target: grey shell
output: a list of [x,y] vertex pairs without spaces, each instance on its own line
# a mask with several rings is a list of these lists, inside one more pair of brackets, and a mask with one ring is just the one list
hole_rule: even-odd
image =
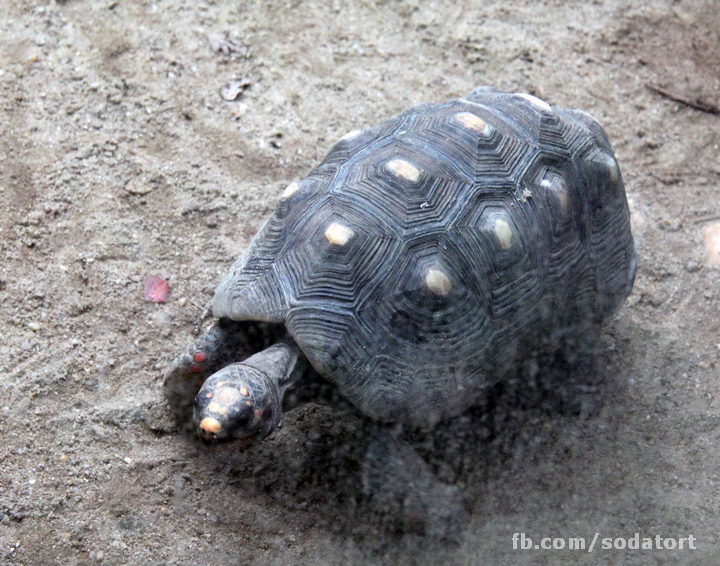
[[316,370],[339,388],[345,397],[371,418],[427,426],[464,411],[518,359],[537,348],[557,330],[599,321],[615,311],[632,290],[636,264],[626,196],[617,164],[603,128],[587,113],[553,107],[531,96],[480,88],[457,101],[416,106],[374,128],[353,132],[338,141],[317,169],[285,190],[274,213],[217,288],[213,306],[215,317],[284,323]]

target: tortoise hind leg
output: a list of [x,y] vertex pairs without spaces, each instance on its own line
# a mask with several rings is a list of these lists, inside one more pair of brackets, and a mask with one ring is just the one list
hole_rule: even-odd
[[373,422],[368,435],[368,445],[363,464],[363,486],[365,495],[369,497],[373,508],[391,521],[400,523],[403,529],[434,538],[458,542],[468,514],[458,488],[441,482],[433,473],[429,466],[408,443],[399,438],[398,431]]
[[549,389],[560,412],[567,415],[578,416],[584,420],[597,414],[602,406],[604,396],[607,392],[607,383],[603,382],[604,376],[599,363],[604,350],[601,339],[601,327],[597,324],[588,323],[579,326],[563,337],[561,348],[556,352],[553,365],[545,371],[545,381],[549,383]]
[[203,334],[196,339],[188,350],[176,358],[164,374],[163,385],[165,397],[181,425],[187,427],[191,425],[192,409],[195,397],[206,379],[215,372],[232,363],[242,361],[254,353],[264,349],[274,342],[277,335],[282,335],[285,331],[281,325],[220,319]]

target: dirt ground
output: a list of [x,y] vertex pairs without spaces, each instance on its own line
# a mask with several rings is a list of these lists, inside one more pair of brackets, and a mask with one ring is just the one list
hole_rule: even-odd
[[[720,560],[720,380],[718,375],[720,271],[706,251],[703,236],[720,210],[720,116],[673,101],[647,88],[649,83],[688,100],[720,105],[720,5],[717,0],[487,2],[438,0],[208,2],[79,0],[53,2],[0,0],[0,244],[3,258],[0,274],[0,564],[236,565],[483,564],[586,565],[717,564]],[[481,85],[535,94],[552,104],[589,111],[601,121],[614,145],[631,203],[640,266],[633,294],[603,335],[598,372],[612,384],[598,413],[585,420],[500,394],[493,406],[421,445],[441,478],[462,488],[471,512],[460,541],[450,544],[395,529],[391,523],[364,511],[353,453],[357,419],[312,405],[287,416],[284,429],[249,451],[211,450],[178,432],[160,393],[161,372],[209,321],[202,313],[220,277],[267,217],[283,187],[316,165],[334,141],[351,129],[375,124],[418,102],[454,99]],[[601,548],[601,539],[634,537],[694,537],[696,550]],[[601,536],[593,551],[513,549],[512,535],[521,532],[535,540]],[[164,276],[172,288],[167,304],[145,302],[142,283],[151,273]],[[220,88],[238,79],[238,100],[224,101]]]

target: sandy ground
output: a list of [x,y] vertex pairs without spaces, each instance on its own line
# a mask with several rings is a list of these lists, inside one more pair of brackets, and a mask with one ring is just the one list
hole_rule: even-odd
[[[720,403],[718,310],[720,273],[703,245],[716,221],[696,219],[720,213],[720,116],[688,107],[645,88],[648,82],[690,99],[720,105],[720,7],[717,0],[625,2],[611,0],[526,2],[434,1],[223,2],[72,0],[53,3],[0,1],[0,306],[0,564],[356,565],[363,564],[706,565],[720,562]],[[586,420],[516,401],[510,393],[445,434],[443,442],[424,439],[423,449],[440,477],[463,488],[471,512],[460,543],[448,544],[403,531],[366,512],[358,492],[355,418],[312,406],[288,415],[283,431],[250,451],[208,451],[195,439],[178,434],[159,390],[163,367],[209,322],[202,313],[219,278],[269,214],[282,188],[316,164],[336,139],[351,129],[374,124],[415,103],[456,98],[483,84],[536,94],[552,104],[588,110],[604,124],[616,151],[631,202],[640,264],[635,291],[603,335],[598,373],[612,383],[600,412]],[[602,550],[600,539],[693,536],[696,549]],[[593,550],[513,550],[512,534],[522,532],[533,539],[601,536]],[[144,301],[143,282],[150,273],[165,276],[172,288],[167,305]],[[243,81],[239,99],[225,102],[219,90],[233,79]]]

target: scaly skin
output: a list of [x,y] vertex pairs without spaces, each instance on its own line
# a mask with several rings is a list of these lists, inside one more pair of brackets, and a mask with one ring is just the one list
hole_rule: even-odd
[[285,332],[281,325],[220,319],[202,335],[198,337],[187,351],[176,358],[164,375],[163,385],[166,398],[181,425],[190,426],[194,399],[206,379],[211,375],[229,364],[245,360],[251,355],[268,347]]

